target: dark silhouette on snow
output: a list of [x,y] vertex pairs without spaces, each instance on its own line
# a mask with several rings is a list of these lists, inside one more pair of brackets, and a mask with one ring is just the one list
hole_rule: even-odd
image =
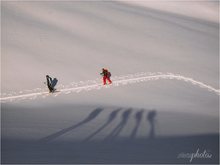
[[98,129],[88,137],[84,140],[84,142],[88,141],[92,138],[102,130],[108,126],[117,116],[119,112],[121,109],[120,107],[119,109],[112,111],[109,116],[107,121]]
[[135,117],[136,123],[134,129],[133,128],[132,132],[130,136],[130,139],[134,139],[137,135],[138,129],[140,125],[143,113],[144,113],[144,110],[139,110],[141,111],[136,112]]
[[122,116],[121,117],[121,121],[113,130],[104,140],[111,140],[117,137],[123,129],[127,123],[130,115],[132,111],[131,107],[130,109],[127,110],[123,112]]
[[54,92],[55,90],[55,88],[54,88],[56,85],[58,81],[57,78],[52,79],[49,75],[46,75],[47,85],[50,92]]
[[150,126],[149,139],[154,139],[155,137],[155,120],[156,114],[157,116],[156,110],[152,110],[148,112],[147,117],[148,122],[149,120]]
[[89,122],[98,116],[103,109],[102,108],[98,108],[96,109],[89,114],[88,117],[76,124],[70,127],[64,129],[46,137],[40,140],[40,142],[47,142],[55,139],[56,138],[57,138],[62,135],[74,129],[75,129],[80,126]]
[[[4,164],[92,164],[162,164],[185,164],[190,163],[188,158],[183,158],[179,157],[181,153],[188,152],[195,153],[199,149],[199,153],[201,153],[205,150],[213,155],[210,159],[193,159],[192,164],[218,164],[219,160],[219,145],[219,133],[211,133],[188,135],[169,135],[157,137],[152,140],[144,137],[137,137],[132,140],[128,136],[118,137],[114,140],[110,141],[103,141],[100,139],[89,140],[88,142],[83,143],[81,139],[74,138],[74,137],[66,139],[50,141],[75,128],[80,129],[83,122],[89,125],[89,121],[95,120],[103,110],[96,109],[86,116],[85,119],[71,127],[58,132],[44,139],[45,143],[36,141],[37,137],[23,138],[19,138],[17,137],[11,138],[7,136],[9,127],[5,127],[8,129],[3,129],[3,136],[1,140],[1,163]],[[128,124],[129,120],[133,118],[138,123],[139,120],[143,121],[143,119],[147,120],[148,127],[150,122],[155,123],[157,121],[158,111],[145,111],[141,114],[140,110],[136,111],[129,116],[130,112],[125,110],[126,111],[120,111],[115,110],[110,112],[109,114],[105,113],[107,121],[104,121],[104,123],[111,120],[109,126],[114,122],[119,120],[119,123],[126,118],[128,118],[125,128]],[[30,112],[30,108],[36,115],[39,111],[45,111],[45,107],[34,108],[32,107],[9,107],[3,104],[3,115],[5,116],[11,113],[7,110],[12,110],[21,112],[23,117],[30,119],[31,123],[29,124],[37,126],[33,129],[40,133],[42,126],[40,123],[43,121],[43,123],[47,121],[35,120],[35,116],[30,117],[29,113],[23,113],[24,112]],[[179,115],[179,117],[186,114],[180,112],[170,113],[164,112],[164,115]],[[18,123],[23,125],[26,124],[26,120],[21,120],[20,116],[18,116],[18,120],[13,126]],[[4,126],[12,123],[3,118],[3,122]],[[92,132],[91,127],[87,127],[87,130]],[[61,105],[62,111],[66,109]],[[141,122],[139,129],[143,126]],[[195,117],[200,117],[196,113]],[[43,134],[45,134],[47,129],[45,129]],[[53,107],[50,112],[54,111]],[[97,129],[102,127],[101,124]],[[44,114],[48,114],[47,110]],[[55,115],[55,120],[58,118]],[[105,127],[106,130],[109,127]],[[35,134],[31,134],[32,137]]]

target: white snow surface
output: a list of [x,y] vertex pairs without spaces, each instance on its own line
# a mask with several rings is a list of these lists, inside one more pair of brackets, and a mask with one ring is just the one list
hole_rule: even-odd
[[[201,160],[195,159],[193,163],[217,163],[219,156],[218,144],[219,124],[219,24],[218,15],[219,1],[134,1],[77,1],[1,1],[1,94],[2,140],[2,163],[138,163],[188,163],[189,159],[177,159],[178,154],[182,152],[189,153],[205,149],[213,153],[213,159]],[[58,79],[57,92],[50,94],[44,82],[47,74]],[[104,86],[99,74],[103,67],[111,70],[113,84]]]

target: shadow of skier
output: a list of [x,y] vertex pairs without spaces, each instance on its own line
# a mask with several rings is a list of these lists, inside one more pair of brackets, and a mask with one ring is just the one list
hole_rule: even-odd
[[80,122],[70,127],[66,128],[62,130],[52,134],[39,140],[39,142],[48,142],[53,140],[66,133],[79,127],[82,125],[87,123],[94,119],[99,115],[102,110],[103,112],[103,109],[102,108],[98,108],[96,109],[89,114],[87,118],[86,118]]
[[155,120],[156,114],[157,116],[156,110],[152,110],[148,112],[147,116],[147,120],[148,120],[150,124],[149,139],[154,139],[155,137]]
[[118,136],[123,129],[127,123],[130,115],[132,111],[131,107],[130,109],[127,110],[123,112],[122,117],[121,116],[122,120],[121,121],[114,129],[104,140],[104,141],[108,140],[112,140]]
[[130,138],[130,139],[134,139],[137,135],[138,129],[140,125],[143,113],[144,113],[144,110],[139,110],[141,111],[136,112],[135,116],[136,122],[135,126],[131,133]]
[[117,116],[117,115],[121,109],[120,107],[119,109],[117,109],[111,112],[109,116],[107,121],[98,129],[88,137],[83,141],[86,142],[90,140],[92,138],[97,134],[111,123]]

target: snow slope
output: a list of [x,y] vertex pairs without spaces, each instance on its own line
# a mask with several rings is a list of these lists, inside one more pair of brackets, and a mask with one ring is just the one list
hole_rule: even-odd
[[[57,1],[33,2],[9,2],[3,1],[1,5],[1,87],[2,145],[2,163],[127,163],[189,163],[189,158],[178,158],[179,153],[195,153],[198,148],[200,153],[205,150],[213,155],[211,159],[193,159],[193,163],[217,163],[219,158],[218,142],[219,132],[219,54],[218,39],[219,29],[217,1],[201,2],[191,1],[174,3],[156,2],[140,3],[136,4],[120,2],[83,2],[75,1],[61,2]],[[46,73],[58,79],[58,93],[48,94],[44,83]],[[111,71],[114,82],[112,86],[101,87],[101,78],[99,74],[104,66]],[[205,17],[202,11],[206,11]]]

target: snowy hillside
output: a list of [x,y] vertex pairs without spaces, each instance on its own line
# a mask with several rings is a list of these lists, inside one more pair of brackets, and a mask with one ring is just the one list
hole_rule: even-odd
[[[219,42],[218,1],[166,2],[139,2],[117,1],[91,2],[69,1],[65,2],[53,1],[38,2],[36,1],[16,2],[2,1],[1,6],[1,82],[2,156],[1,163],[137,163],[189,163],[191,158],[181,158],[180,153],[186,153],[207,152],[212,158],[193,158],[192,163],[217,163],[219,159],[218,139],[219,135]],[[45,84],[47,74],[58,79],[57,92],[50,95]],[[112,85],[103,86],[100,74],[102,67],[111,70],[113,83]]]

